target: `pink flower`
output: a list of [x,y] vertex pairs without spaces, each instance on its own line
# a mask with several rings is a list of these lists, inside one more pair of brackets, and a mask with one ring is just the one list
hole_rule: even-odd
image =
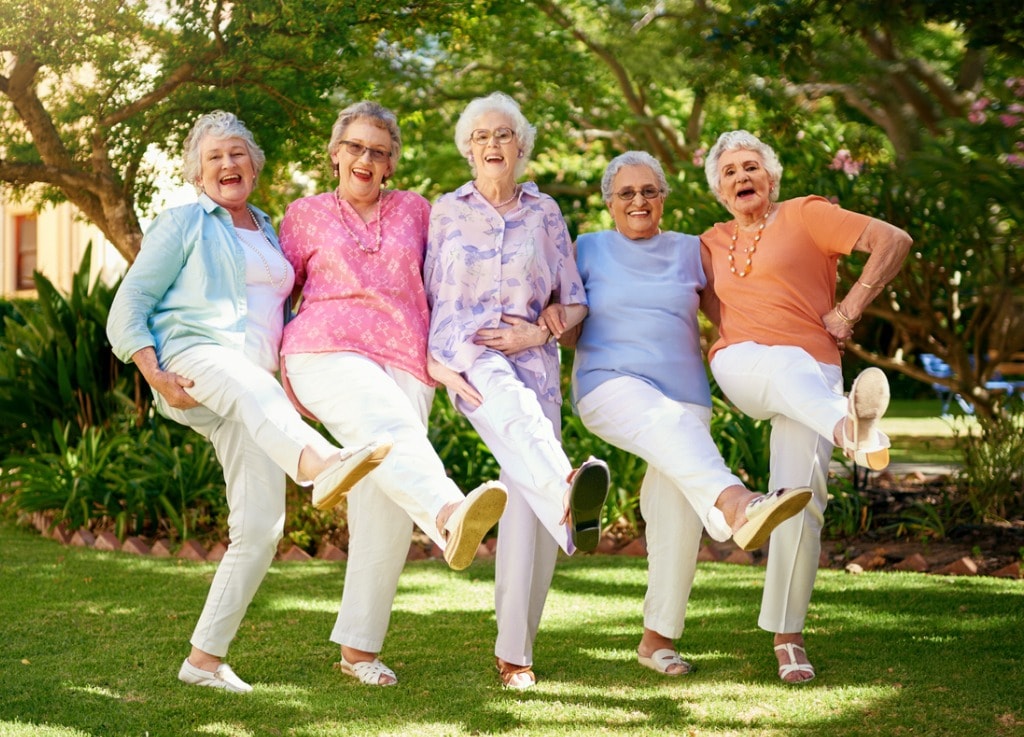
[[985,122],[986,116],[984,113],[976,111],[969,112],[967,117],[970,123],[977,125]]
[[1019,168],[1024,168],[1024,155],[1014,153],[1007,156],[1007,164],[1014,167]]
[[694,151],[692,159],[692,162],[695,167],[703,167],[705,159],[704,158],[707,152],[707,148],[702,146]]
[[1002,114],[999,117],[1001,123],[1008,128],[1012,128],[1018,125],[1021,121],[1022,117],[1018,115]]
[[837,153],[828,167],[833,170],[841,170],[850,177],[860,175],[864,164],[855,160],[847,149],[840,149]]

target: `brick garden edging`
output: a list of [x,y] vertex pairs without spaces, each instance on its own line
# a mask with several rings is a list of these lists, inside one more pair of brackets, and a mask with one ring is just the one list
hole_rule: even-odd
[[[118,551],[130,554],[197,561],[216,562],[222,559],[227,547],[224,542],[217,542],[208,550],[195,540],[184,541],[175,551],[169,539],[159,539],[149,542],[140,537],[129,537],[123,543],[112,532],[106,531],[95,534],[84,528],[71,532],[61,524],[54,525],[52,515],[37,512],[27,517],[30,524],[43,535],[66,545],[106,551]],[[978,565],[969,554],[948,562],[930,562],[919,553],[913,553],[891,564],[884,545],[865,552],[848,561],[841,557],[835,559],[823,545],[820,568],[841,568],[852,574],[888,568],[897,571],[927,572],[940,575],[967,576],[984,575],[1016,579],[1024,578],[1019,560],[986,574],[979,574]],[[766,556],[741,550],[732,543],[709,542],[701,547],[697,561],[722,562],[743,565],[764,565]],[[298,546],[288,546],[284,542],[275,559],[279,561],[300,562],[317,559],[333,561],[347,561],[347,552],[334,545],[325,543],[314,557]],[[605,535],[600,542],[596,554],[644,557],[647,553],[644,538],[637,538],[623,544],[611,536]],[[406,560],[440,560],[444,557],[436,545],[423,545],[413,541]],[[494,557],[495,537],[481,544],[476,558],[489,559]]]

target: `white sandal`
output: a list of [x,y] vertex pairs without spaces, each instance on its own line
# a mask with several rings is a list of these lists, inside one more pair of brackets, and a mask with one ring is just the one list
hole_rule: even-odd
[[[377,658],[371,661],[362,661],[350,664],[342,655],[341,661],[335,664],[345,674],[356,678],[364,684],[376,686],[391,686],[397,684],[397,675]],[[381,677],[387,677],[393,680],[389,682],[381,683]]]
[[886,468],[889,463],[889,438],[877,428],[878,421],[882,418],[889,404],[890,392],[887,378],[883,371],[874,366],[860,373],[855,380],[849,393],[847,419],[852,426],[852,437],[846,432],[847,422],[843,426],[843,448],[845,455],[859,465],[876,471]]
[[[804,647],[793,643],[783,643],[774,647],[774,651],[785,650],[790,663],[779,665],[778,672],[780,679],[787,683],[804,683],[811,680],[815,677],[815,668],[809,663],[798,663],[797,660],[795,650],[800,650],[806,656],[806,651]],[[794,681],[789,681],[785,677],[795,672],[810,673],[810,678]]]
[[[649,656],[645,656],[638,654],[638,663],[643,666],[651,669],[668,676],[678,676],[687,674],[691,672],[692,666],[687,662],[683,660],[676,650],[665,648],[656,650]],[[682,666],[682,670],[678,672],[669,672],[669,668],[674,665]]]

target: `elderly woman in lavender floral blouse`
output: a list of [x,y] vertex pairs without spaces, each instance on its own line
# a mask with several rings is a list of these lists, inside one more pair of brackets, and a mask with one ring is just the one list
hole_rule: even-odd
[[454,405],[468,418],[497,460],[509,491],[507,508],[499,525],[496,570],[497,665],[503,684],[514,689],[534,686],[533,645],[558,551],[594,550],[599,538],[602,511],[609,484],[607,465],[591,458],[574,471],[561,446],[559,365],[557,347],[547,327],[537,324],[543,309],[553,300],[564,305],[568,323],[577,324],[586,314],[585,293],[571,253],[570,237],[556,203],[530,182],[517,184],[533,146],[535,131],[509,96],[497,92],[469,103],[456,125],[455,141],[474,172],[474,179],[438,201],[432,210],[424,272],[432,313],[428,348],[431,376],[447,386]]

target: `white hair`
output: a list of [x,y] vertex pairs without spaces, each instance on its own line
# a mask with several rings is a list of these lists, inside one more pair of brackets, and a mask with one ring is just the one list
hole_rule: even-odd
[[650,169],[655,176],[659,187],[662,191],[664,197],[670,190],[667,180],[660,162],[650,154],[643,151],[631,150],[617,156],[610,161],[604,172],[601,183],[601,189],[603,200],[607,203],[611,202],[614,195],[612,188],[614,179],[619,170],[627,166],[644,166]]
[[467,105],[457,121],[455,131],[455,142],[461,155],[468,160],[475,176],[475,166],[472,155],[471,136],[478,120],[487,113],[496,112],[505,115],[512,121],[521,155],[517,160],[515,168],[515,175],[518,179],[525,171],[535,142],[536,128],[527,121],[516,101],[508,95],[501,92],[494,92],[484,97],[475,98]]
[[761,158],[767,172],[772,179],[774,184],[770,192],[772,202],[778,199],[783,168],[774,150],[745,129],[724,132],[708,152],[704,166],[706,176],[709,187],[718,200],[724,204],[720,192],[720,181],[719,160],[725,152],[740,150],[747,150],[757,153]]
[[254,184],[265,164],[266,156],[256,143],[252,134],[234,114],[219,109],[198,118],[184,142],[182,160],[182,174],[186,182],[196,185],[198,191],[202,172],[202,166],[200,149],[202,141],[208,136],[219,139],[230,138],[241,138],[246,145],[254,170]]

